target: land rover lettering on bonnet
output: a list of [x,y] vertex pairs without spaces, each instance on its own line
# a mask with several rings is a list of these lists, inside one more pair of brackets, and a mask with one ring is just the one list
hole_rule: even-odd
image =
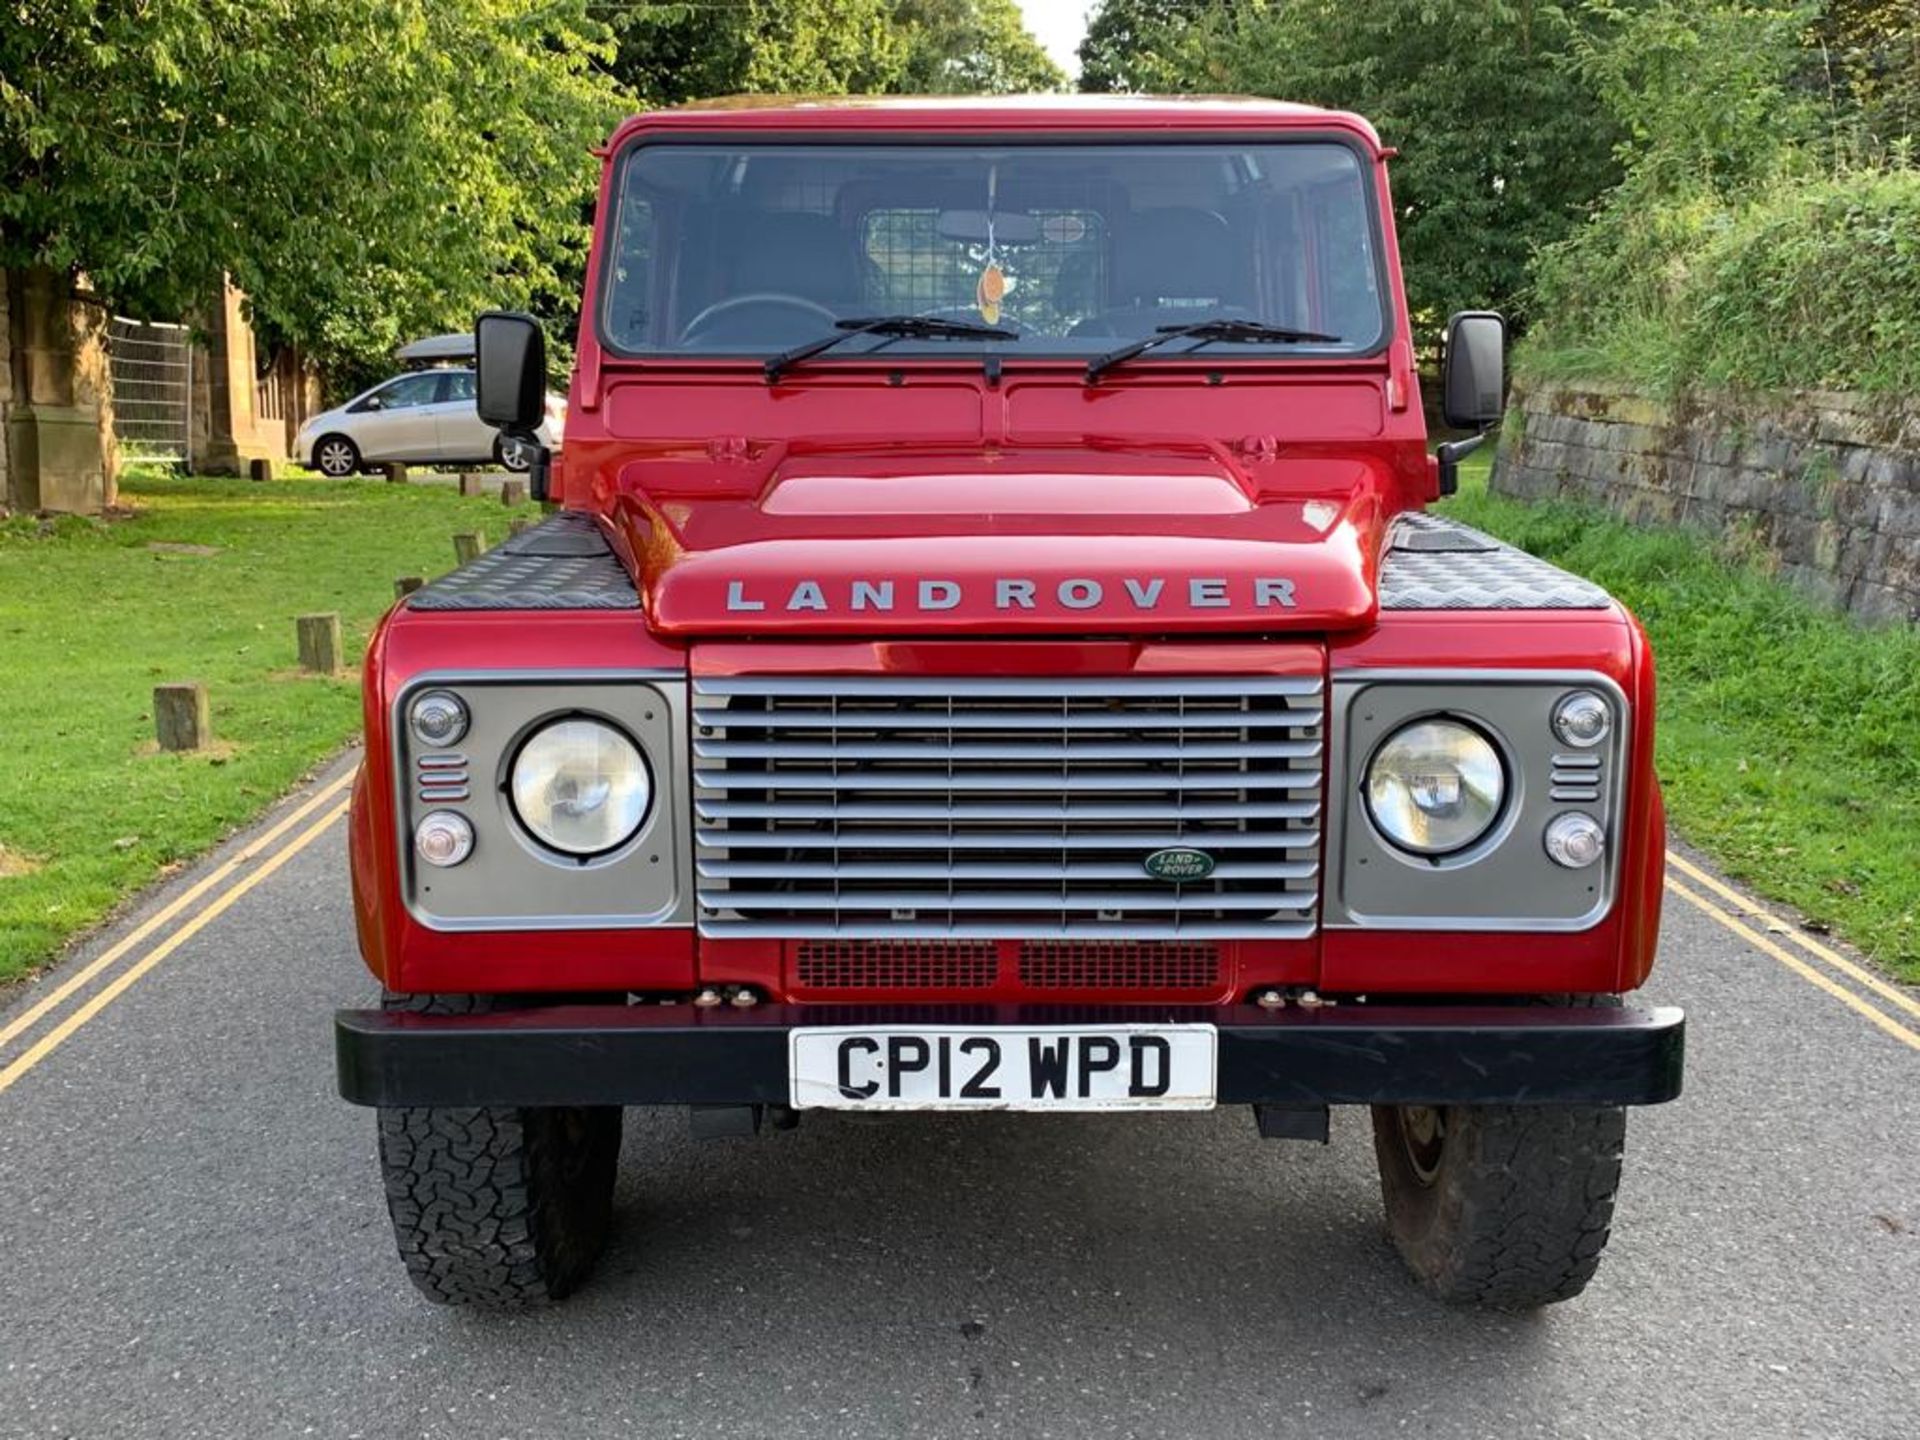
[[[1417,1283],[1444,1300],[1527,1308],[1577,1295],[1594,1275],[1614,1206],[1628,1109],[1678,1095],[1683,1017],[1632,1002],[1656,954],[1664,823],[1653,765],[1654,667],[1639,625],[1606,593],[1431,509],[1501,413],[1501,320],[1471,311],[1428,335],[1406,311],[1385,148],[1360,117],[1262,100],[1033,99],[710,103],[637,116],[608,143],[560,455],[544,448],[544,332],[531,316],[492,312],[476,324],[478,413],[526,453],[548,519],[397,603],[370,643],[350,857],[360,949],[385,998],[335,1017],[341,1093],[373,1109],[399,1255],[425,1295],[448,1304],[537,1304],[578,1287],[608,1238],[624,1106],[683,1106],[701,1137],[837,1123],[833,1112],[1183,1113],[1244,1106],[1251,1138],[1326,1140],[1332,1106],[1370,1106],[1387,1225]],[[1417,357],[1436,348],[1447,442],[1429,451]]]
[[[829,598],[827,586],[818,580],[800,579],[773,602],[787,612],[828,612],[836,609],[890,611],[901,609],[934,612],[958,609],[968,597],[967,585],[947,579],[852,581],[843,594]],[[1175,583],[1170,592],[1167,578],[1120,577],[1110,598],[1108,581],[1091,577],[1072,577],[1049,585],[1045,601],[1067,611],[1099,612],[1112,600],[1146,612],[1159,609],[1165,599],[1194,608],[1226,608],[1232,604],[1229,580],[1223,577],[1194,578]],[[1035,609],[1041,602],[1039,582],[1029,578],[997,577],[979,587],[996,610]],[[1261,577],[1251,581],[1251,604],[1255,609],[1295,607],[1294,582],[1285,578]],[[726,606],[729,611],[766,611],[770,600],[749,593],[747,581],[733,580],[728,585]]]

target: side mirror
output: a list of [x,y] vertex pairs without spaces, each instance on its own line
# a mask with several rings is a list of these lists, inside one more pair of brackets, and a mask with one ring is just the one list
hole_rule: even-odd
[[548,499],[551,457],[536,433],[544,420],[547,381],[544,332],[538,321],[526,313],[497,311],[482,313],[475,321],[474,344],[476,377],[475,402],[479,419],[531,448],[533,459],[528,475],[530,497],[543,503]]
[[1504,411],[1505,378],[1504,373],[1505,322],[1501,316],[1492,312],[1459,312],[1451,317],[1447,326],[1443,366],[1443,416],[1449,427],[1475,429],[1497,424]]
[[1446,333],[1442,377],[1442,416],[1448,427],[1473,430],[1477,433],[1461,440],[1444,443],[1435,449],[1439,468],[1439,492],[1443,497],[1457,492],[1459,462],[1484,444],[1486,430],[1500,420],[1504,412],[1505,382],[1504,366],[1505,324],[1501,316],[1492,312],[1458,312],[1449,319]]
[[479,417],[487,424],[510,434],[535,430],[543,420],[546,377],[544,332],[533,317],[524,313],[495,311],[480,315],[475,322],[474,343],[476,362],[476,406]]

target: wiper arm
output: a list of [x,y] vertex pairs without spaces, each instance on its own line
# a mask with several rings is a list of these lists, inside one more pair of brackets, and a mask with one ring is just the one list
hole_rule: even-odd
[[1203,344],[1216,341],[1248,343],[1340,343],[1341,336],[1238,319],[1214,319],[1182,325],[1160,326],[1152,335],[1116,348],[1090,360],[1086,368],[1086,382],[1093,385],[1106,370],[1176,339],[1188,337]]
[[763,366],[767,383],[773,383],[784,370],[861,334],[876,334],[895,338],[1018,339],[1020,332],[967,321],[909,314],[843,319],[836,322],[836,333],[792,348],[766,359]]

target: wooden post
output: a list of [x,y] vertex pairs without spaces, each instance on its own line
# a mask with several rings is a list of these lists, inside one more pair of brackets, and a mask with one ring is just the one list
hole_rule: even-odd
[[423,577],[415,576],[402,576],[396,578],[394,582],[394,592],[396,600],[401,599],[422,588],[424,581]]
[[527,483],[523,480],[509,479],[502,482],[501,489],[501,501],[504,506],[514,507],[526,504],[528,497]]
[[480,532],[461,532],[453,535],[452,539],[457,564],[463,566],[472,562],[485,550],[484,537]]
[[302,670],[327,675],[337,674],[342,668],[342,650],[340,620],[338,613],[300,615],[296,621],[299,659]]
[[401,484],[408,483],[409,476],[407,467],[404,463],[394,462],[388,462],[381,467],[388,483]]
[[509,520],[508,528],[510,537],[519,535],[533,528],[535,521],[524,517],[517,517]]
[[200,750],[210,743],[212,736],[208,694],[204,684],[196,682],[157,685],[153,692],[153,712],[157,742],[161,750],[179,752]]
[[250,460],[249,465],[250,478],[255,482],[271,482],[275,477],[275,464],[271,458],[258,457]]
[[458,493],[464,497],[478,497],[484,493],[486,476],[475,472],[462,472],[458,478]]

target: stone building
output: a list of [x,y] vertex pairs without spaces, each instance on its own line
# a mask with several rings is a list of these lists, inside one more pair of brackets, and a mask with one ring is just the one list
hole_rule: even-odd
[[0,272],[0,497],[9,509],[96,513],[116,502],[118,461],[113,437],[105,309],[54,271],[36,268]]
[[[108,314],[102,305],[55,271],[32,269],[0,272],[0,504],[11,510],[98,513],[116,501],[119,454],[115,440]],[[197,323],[190,362],[181,392],[181,457],[199,474],[245,474],[253,460],[285,460],[299,425],[322,406],[317,376],[295,348],[283,348],[263,367],[241,292],[227,281]]]

